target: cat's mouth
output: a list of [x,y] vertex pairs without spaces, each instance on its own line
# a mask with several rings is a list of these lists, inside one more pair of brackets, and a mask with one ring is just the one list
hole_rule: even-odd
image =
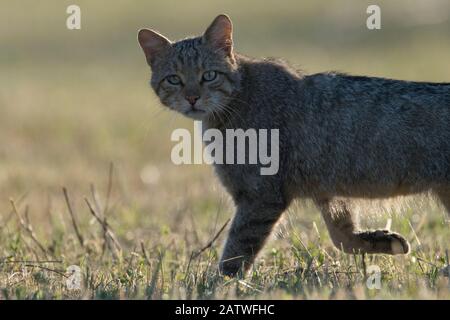
[[183,113],[188,116],[200,116],[205,114],[206,112],[205,110],[195,109],[197,108],[192,108]]

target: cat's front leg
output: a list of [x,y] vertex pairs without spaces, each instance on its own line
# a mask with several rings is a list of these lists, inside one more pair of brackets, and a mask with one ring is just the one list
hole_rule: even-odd
[[271,232],[273,227],[286,207],[286,204],[282,201],[269,202],[262,199],[251,200],[247,199],[237,203],[237,210],[231,226],[221,259],[219,268],[222,274],[230,276],[235,276],[241,271],[243,275],[249,269],[258,253],[264,244]]

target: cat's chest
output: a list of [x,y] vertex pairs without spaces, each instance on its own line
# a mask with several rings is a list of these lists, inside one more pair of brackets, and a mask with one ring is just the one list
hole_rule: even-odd
[[235,199],[241,194],[249,194],[258,193],[261,185],[262,185],[262,178],[258,173],[258,169],[256,165],[229,165],[225,164],[223,165],[215,164],[214,168],[216,175],[219,179],[222,184]]

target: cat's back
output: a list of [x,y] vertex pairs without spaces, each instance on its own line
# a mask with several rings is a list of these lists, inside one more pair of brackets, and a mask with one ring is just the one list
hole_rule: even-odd
[[269,98],[275,94],[284,93],[284,94],[295,93],[296,88],[303,76],[301,72],[290,65],[285,61],[281,59],[275,58],[254,59],[239,54],[238,60],[243,78],[242,79],[243,84],[248,93],[256,93],[263,94]]
[[273,58],[255,59],[240,55],[238,58],[241,76],[241,91],[237,101],[244,101],[241,107],[241,116],[249,120],[250,124],[256,127],[279,127],[284,126],[284,122],[293,117],[297,118],[296,114],[300,109],[300,105],[303,100],[303,93],[301,89],[303,74],[285,61],[281,59]]
[[416,108],[419,109],[425,108],[425,112],[432,108],[436,107],[445,112],[450,109],[450,83],[437,83],[408,81],[375,77],[357,76],[331,72],[309,75],[304,78],[304,82],[309,91],[314,93],[315,102],[322,102],[326,105],[329,101],[331,106],[342,108],[356,106],[361,112],[365,108],[382,112],[383,110],[388,112],[403,111]]

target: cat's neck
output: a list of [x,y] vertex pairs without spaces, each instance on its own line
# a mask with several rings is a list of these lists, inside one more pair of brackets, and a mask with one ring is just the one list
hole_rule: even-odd
[[248,104],[246,94],[248,89],[246,84],[249,80],[248,68],[248,64],[255,60],[244,55],[235,53],[234,58],[237,68],[236,67],[237,77],[239,80],[237,84],[235,82],[235,88],[224,107],[224,110],[218,113],[211,114],[205,119],[203,121],[205,128],[223,129],[237,127],[236,118],[243,118],[239,114],[242,110],[242,105]]
[[298,101],[301,96],[299,92],[300,84],[304,76],[301,72],[295,69],[286,62],[280,59],[271,58],[257,59],[240,54],[235,54],[235,60],[237,64],[237,71],[239,75],[239,84],[231,95],[224,111],[220,114],[211,115],[205,122],[208,127],[220,129],[233,128],[246,128],[255,124],[255,116],[265,111],[266,117],[273,113],[282,105],[292,101]]

